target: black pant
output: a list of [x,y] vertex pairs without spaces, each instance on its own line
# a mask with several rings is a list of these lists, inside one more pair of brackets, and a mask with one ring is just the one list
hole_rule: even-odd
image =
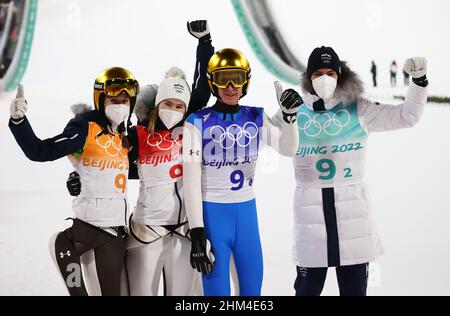
[[114,236],[100,228],[94,226],[78,219],[74,219],[72,227],[58,235],[55,241],[55,255],[59,269],[71,296],[86,296],[88,295],[82,273],[81,266],[81,256],[89,251],[93,250],[95,257],[95,265],[100,288],[102,296],[121,296],[121,283],[122,271],[124,267],[126,247],[125,238],[125,229],[121,227],[117,228],[118,235]]
[[[339,288],[341,296],[367,296],[368,276],[368,270],[369,264],[362,264],[351,266],[337,267],[336,271]],[[296,292],[296,296],[320,296],[322,292],[325,282],[328,268],[303,268],[297,267],[297,278],[294,285]]]

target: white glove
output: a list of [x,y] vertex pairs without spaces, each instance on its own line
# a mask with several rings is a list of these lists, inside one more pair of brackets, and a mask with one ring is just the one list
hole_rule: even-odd
[[404,69],[406,73],[411,74],[409,75],[413,78],[420,78],[424,77],[427,73],[427,62],[426,58],[420,57],[415,57],[407,60],[405,63]]
[[27,102],[24,96],[23,84],[19,84],[16,97],[11,103],[10,110],[10,114],[12,119],[17,120],[22,119],[25,115],[28,109]]
[[296,121],[297,113],[299,108],[303,103],[302,99],[298,92],[292,89],[284,90],[280,82],[277,81],[274,83],[276,92],[279,105],[283,113],[284,120],[288,123],[293,123]]
[[208,21],[204,20],[197,20],[195,21],[189,22],[188,20],[187,25],[187,27],[190,34],[200,40],[201,39],[210,34],[209,25],[208,26]]

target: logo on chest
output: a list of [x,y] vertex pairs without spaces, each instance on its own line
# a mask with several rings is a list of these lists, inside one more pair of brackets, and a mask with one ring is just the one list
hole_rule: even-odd
[[221,148],[225,150],[231,149],[236,147],[245,148],[249,147],[258,138],[259,132],[259,128],[255,123],[251,122],[247,122],[242,126],[237,124],[233,124],[227,127],[216,125],[206,129],[205,134],[205,139],[211,141],[216,144]]
[[170,151],[175,148],[176,149],[177,149],[181,148],[182,142],[182,136],[180,135],[174,139],[171,134],[172,133],[167,133],[163,135],[157,132],[154,133],[147,136],[146,143],[153,151],[157,151],[164,152]]
[[123,148],[122,143],[120,137],[116,136],[108,135],[104,134],[100,136],[96,136],[95,138],[97,145],[101,147],[107,155],[113,158],[120,158],[125,159],[128,155],[127,150]]
[[305,135],[309,137],[332,136],[338,136],[350,125],[351,121],[351,115],[348,110],[343,109],[338,111],[334,113],[328,113],[310,114],[303,112],[298,115],[298,126],[300,133]]
[[139,160],[141,164],[153,165],[155,167],[161,164],[170,163],[176,161],[180,158],[181,152],[182,140],[182,136],[178,135],[176,138],[172,138],[172,136],[170,132],[163,134],[157,132],[150,134],[146,137],[145,141],[140,150],[140,158]]

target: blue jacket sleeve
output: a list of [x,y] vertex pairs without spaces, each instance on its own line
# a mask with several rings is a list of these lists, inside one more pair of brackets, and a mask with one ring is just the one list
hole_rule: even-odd
[[214,53],[214,48],[212,45],[211,41],[206,41],[208,42],[198,44],[197,50],[194,80],[192,87],[192,92],[187,113],[187,117],[188,116],[207,106],[211,93],[208,83],[207,78],[207,66],[211,57]]
[[88,122],[80,117],[76,117],[69,122],[62,133],[52,138],[44,140],[39,139],[35,134],[26,116],[21,123],[16,125],[10,118],[9,127],[14,137],[24,153],[31,161],[42,162],[53,161],[77,152],[84,148],[88,132]]

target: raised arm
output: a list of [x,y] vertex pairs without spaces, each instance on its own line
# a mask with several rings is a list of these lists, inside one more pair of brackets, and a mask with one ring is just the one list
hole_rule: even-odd
[[210,59],[214,52],[214,48],[212,45],[212,40],[207,20],[197,20],[199,21],[188,22],[187,25],[189,33],[199,40],[197,48],[195,68],[194,81],[192,85],[192,92],[188,110],[187,116],[196,112],[207,105],[211,94],[206,75],[207,75],[207,66]]
[[413,58],[406,61],[405,70],[412,76],[413,81],[410,85],[404,103],[397,105],[382,104],[370,101],[364,98],[358,99],[358,116],[364,128],[369,132],[380,132],[400,129],[413,127],[420,119],[423,113],[427,100],[427,91],[428,81],[426,77],[426,60],[423,58]]
[[16,98],[12,102],[10,111],[11,115],[9,123],[9,127],[19,145],[29,160],[40,162],[53,161],[77,152],[83,149],[88,132],[88,123],[84,120],[77,118],[71,120],[62,133],[52,138],[44,140],[39,139],[35,134],[26,116],[27,108],[27,102],[25,99],[22,86],[20,84]]
[[282,117],[282,113],[278,113],[272,119],[265,114],[264,113],[264,118],[262,140],[263,143],[271,147],[280,154],[287,157],[294,157],[298,149],[299,142],[299,138],[297,126],[295,123],[287,123],[283,120],[276,122],[277,117]]
[[284,156],[291,157],[295,156],[298,149],[299,140],[299,136],[296,121],[296,117],[298,109],[303,102],[300,96],[296,91],[291,89],[284,91],[280,83],[276,81],[275,85],[278,101],[280,108],[279,112],[271,119],[264,113],[264,121],[262,139],[263,143],[268,145]]

